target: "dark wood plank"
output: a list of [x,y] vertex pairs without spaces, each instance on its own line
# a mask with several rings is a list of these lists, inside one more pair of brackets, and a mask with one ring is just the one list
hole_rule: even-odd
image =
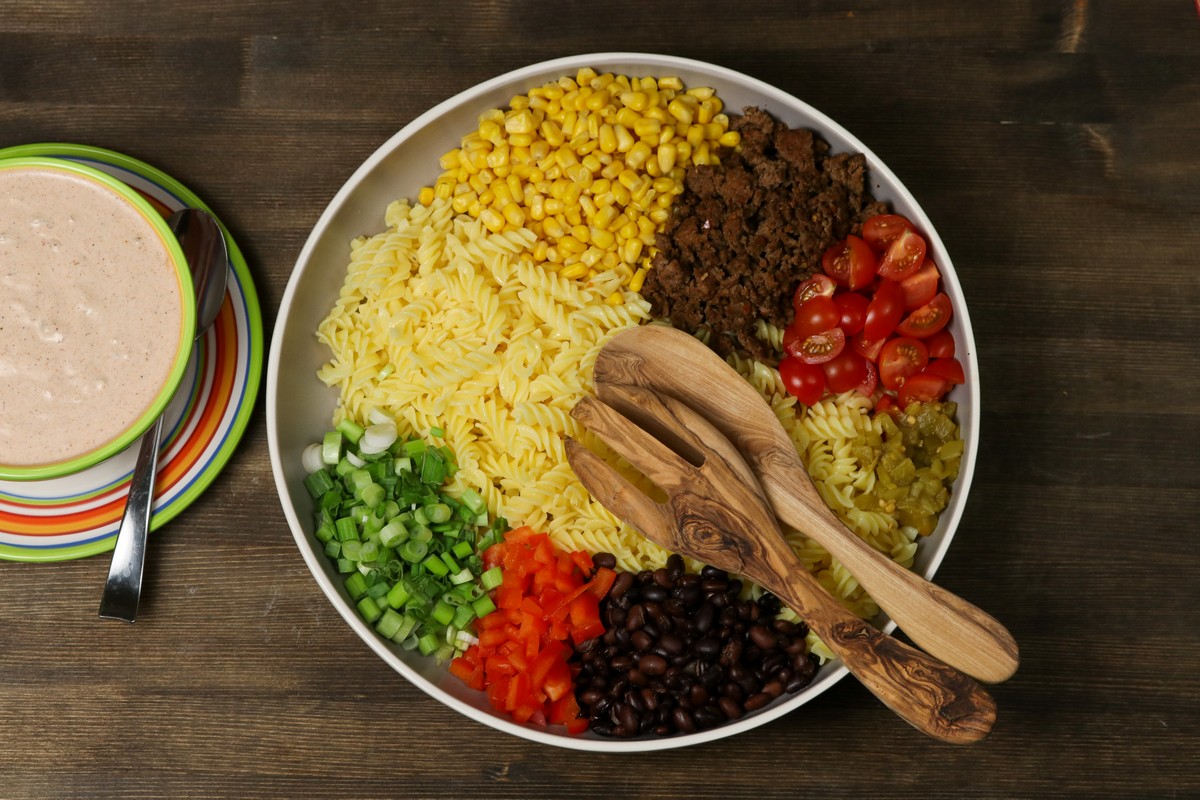
[[127,797],[654,797],[1097,798],[1200,797],[1200,633],[1191,621],[1200,602],[1200,550],[1192,542],[1200,510],[1200,312],[1200,22],[1191,3],[1160,0],[961,3],[954,0],[718,4],[686,0],[663,7],[629,2],[566,6],[548,2],[432,4],[202,1],[189,4],[0,0],[0,146],[36,141],[76,141],[112,148],[154,163],[192,187],[218,211],[247,253],[269,326],[307,232],[343,181],[390,135],[435,103],[501,72],[562,54],[622,50],[661,52],[713,61],[760,78],[806,100],[850,128],[904,180],[942,233],[970,305],[983,381],[982,441],[971,498],[938,580],[1005,621],[1022,646],[1023,666],[1011,682],[994,688],[1001,715],[993,736],[976,748],[936,746],[892,717],[863,689],[847,680],[797,712],[738,737],[678,752],[603,757],[535,745],[467,720],[429,698],[388,669],[341,621],[309,575],[279,509],[268,459],[262,399],[237,455],[202,498],[153,538],[144,611],[135,627],[102,623],[95,617],[107,557],[56,564],[0,564],[0,798]]

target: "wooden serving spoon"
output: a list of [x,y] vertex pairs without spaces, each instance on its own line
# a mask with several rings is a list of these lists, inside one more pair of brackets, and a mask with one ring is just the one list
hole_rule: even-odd
[[970,677],[876,629],[847,610],[814,579],[785,542],[756,478],[730,442],[701,416],[677,400],[640,387],[607,384],[606,401],[586,397],[575,406],[571,413],[667,494],[667,503],[657,502],[632,485],[601,458],[573,439],[565,441],[568,460],[585,487],[608,508],[664,548],[752,579],[773,592],[806,621],[811,628],[865,686],[898,715],[928,735],[945,742],[964,744],[983,739],[995,723],[996,707],[990,695]]
[[683,331],[661,326],[642,326],[621,332],[602,348],[595,363],[594,380],[598,396],[605,401],[614,385],[638,385],[679,399],[705,417],[742,453],[759,482],[776,517],[787,525],[812,537],[847,568],[880,607],[926,652],[984,682],[1000,682],[1012,676],[1019,664],[1017,643],[1003,625],[977,607],[890,560],[844,526],[820,498],[786,431],[757,391],[708,347]]

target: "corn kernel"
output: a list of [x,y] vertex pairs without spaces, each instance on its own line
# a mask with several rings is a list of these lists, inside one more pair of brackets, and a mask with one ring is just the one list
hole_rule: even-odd
[[425,206],[431,205],[434,199],[434,191],[433,187],[426,186],[421,189],[418,195],[418,203]]
[[645,139],[657,139],[662,127],[660,121],[648,117],[644,117],[638,120],[634,127],[634,132],[638,138]]
[[617,215],[616,209],[611,205],[605,205],[597,211],[592,220],[592,224],[599,228],[607,230]]
[[574,279],[580,278],[587,274],[587,266],[581,263],[576,263],[566,268],[560,273],[564,278]]
[[619,291],[615,291],[607,297],[605,301],[609,306],[620,306],[623,302],[623,297]]
[[[654,179],[652,184],[655,191],[660,194],[670,193],[674,193],[676,186],[676,182],[665,173],[664,175]],[[671,172],[671,169],[665,172]]]
[[452,199],[451,206],[455,213],[462,214],[467,212],[471,202],[469,195],[463,194],[458,194]]
[[644,142],[639,141],[630,148],[625,160],[627,165],[633,169],[637,169],[641,167],[651,155],[650,147]]
[[598,138],[600,150],[605,153],[611,153],[617,150],[617,138],[613,126],[610,124],[606,123],[600,126]]
[[626,106],[638,112],[644,111],[648,104],[648,98],[645,92],[639,91],[631,91],[622,93],[619,97],[620,101]]
[[490,207],[483,210],[479,217],[480,220],[488,230],[494,233],[498,233],[504,228],[505,221],[504,217],[497,211]]
[[624,153],[631,149],[636,141],[629,131],[624,125],[619,124],[615,126],[615,131],[617,139],[617,151]]
[[711,87],[695,87],[687,90],[685,93],[700,100],[708,99],[713,96],[715,92]]
[[718,139],[718,143],[722,146],[732,148],[737,146],[740,144],[741,138],[740,133],[736,131],[727,131]]
[[659,145],[657,152],[657,163],[661,173],[664,175],[669,174],[675,164],[677,156],[677,149],[676,145],[669,143]]
[[548,215],[554,215],[561,214],[564,209],[564,204],[560,198],[556,197],[548,197],[545,202],[545,210]]
[[602,228],[593,226],[589,230],[589,237],[592,243],[598,247],[604,249],[611,248],[615,242],[615,238],[612,233]]
[[[636,238],[628,238],[622,248],[622,257],[625,262],[631,264],[635,264],[640,256],[643,248],[643,244],[641,240]],[[638,292],[638,289],[633,290]]]
[[560,239],[566,235],[566,231],[557,218],[553,216],[547,216],[543,222],[543,229],[549,237],[556,239]]
[[546,261],[549,248],[549,244],[545,239],[539,238],[534,247],[533,254],[534,260],[537,262],[542,262]]
[[492,120],[484,120],[479,127],[479,134],[482,139],[494,143],[499,142],[501,135],[501,129],[499,124]]
[[600,266],[606,270],[612,270],[622,266],[618,258],[617,253],[610,249],[603,256],[600,262]]
[[[647,274],[647,269],[643,267],[636,270],[629,282],[629,289],[634,292],[640,292],[644,283],[645,278]],[[636,258],[630,260],[630,264],[636,262]]]
[[658,79],[658,87],[661,89],[668,89],[676,91],[682,90],[683,86],[682,81],[678,76],[667,76]]
[[506,221],[513,226],[518,228],[524,225],[526,214],[517,203],[511,202],[502,207],[502,213]]
[[597,247],[592,246],[588,248],[580,257],[579,261],[590,269],[595,268],[603,260],[604,252]]

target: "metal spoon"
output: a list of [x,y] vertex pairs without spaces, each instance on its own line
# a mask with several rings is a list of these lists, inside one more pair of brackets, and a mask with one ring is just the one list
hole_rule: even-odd
[[[161,415],[143,436],[133,471],[128,496],[99,610],[100,617],[134,622],[140,600],[146,545],[153,505],[163,419]],[[201,338],[216,319],[225,297],[228,271],[228,256],[224,237],[219,225],[211,215],[200,209],[189,208],[175,212],[167,223],[178,239],[192,273],[197,307],[196,340]]]

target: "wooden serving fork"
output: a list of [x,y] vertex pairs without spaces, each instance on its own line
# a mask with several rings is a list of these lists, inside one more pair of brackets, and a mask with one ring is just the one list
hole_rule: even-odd
[[666,549],[752,579],[771,591],[796,612],[871,692],[903,719],[932,737],[960,745],[983,739],[994,725],[996,710],[992,697],[972,678],[882,632],[848,611],[813,578],[785,542],[757,479],[731,443],[702,416],[678,400],[636,386],[608,384],[604,402],[587,396],[571,412],[581,423],[618,452],[668,496],[665,504],[652,499],[613,469],[608,463],[572,438],[565,441],[569,462],[585,487],[607,508]]
[[1017,643],[1001,623],[974,605],[881,554],[840,522],[819,496],[789,436],[758,392],[708,347],[683,331],[649,324],[620,332],[601,349],[594,367],[594,381],[599,398],[607,400],[608,387],[623,384],[642,386],[682,401],[710,421],[744,455],[777,519],[814,539],[843,564],[882,609],[926,652],[982,681],[991,683],[1006,680],[1017,670],[1019,659]]

